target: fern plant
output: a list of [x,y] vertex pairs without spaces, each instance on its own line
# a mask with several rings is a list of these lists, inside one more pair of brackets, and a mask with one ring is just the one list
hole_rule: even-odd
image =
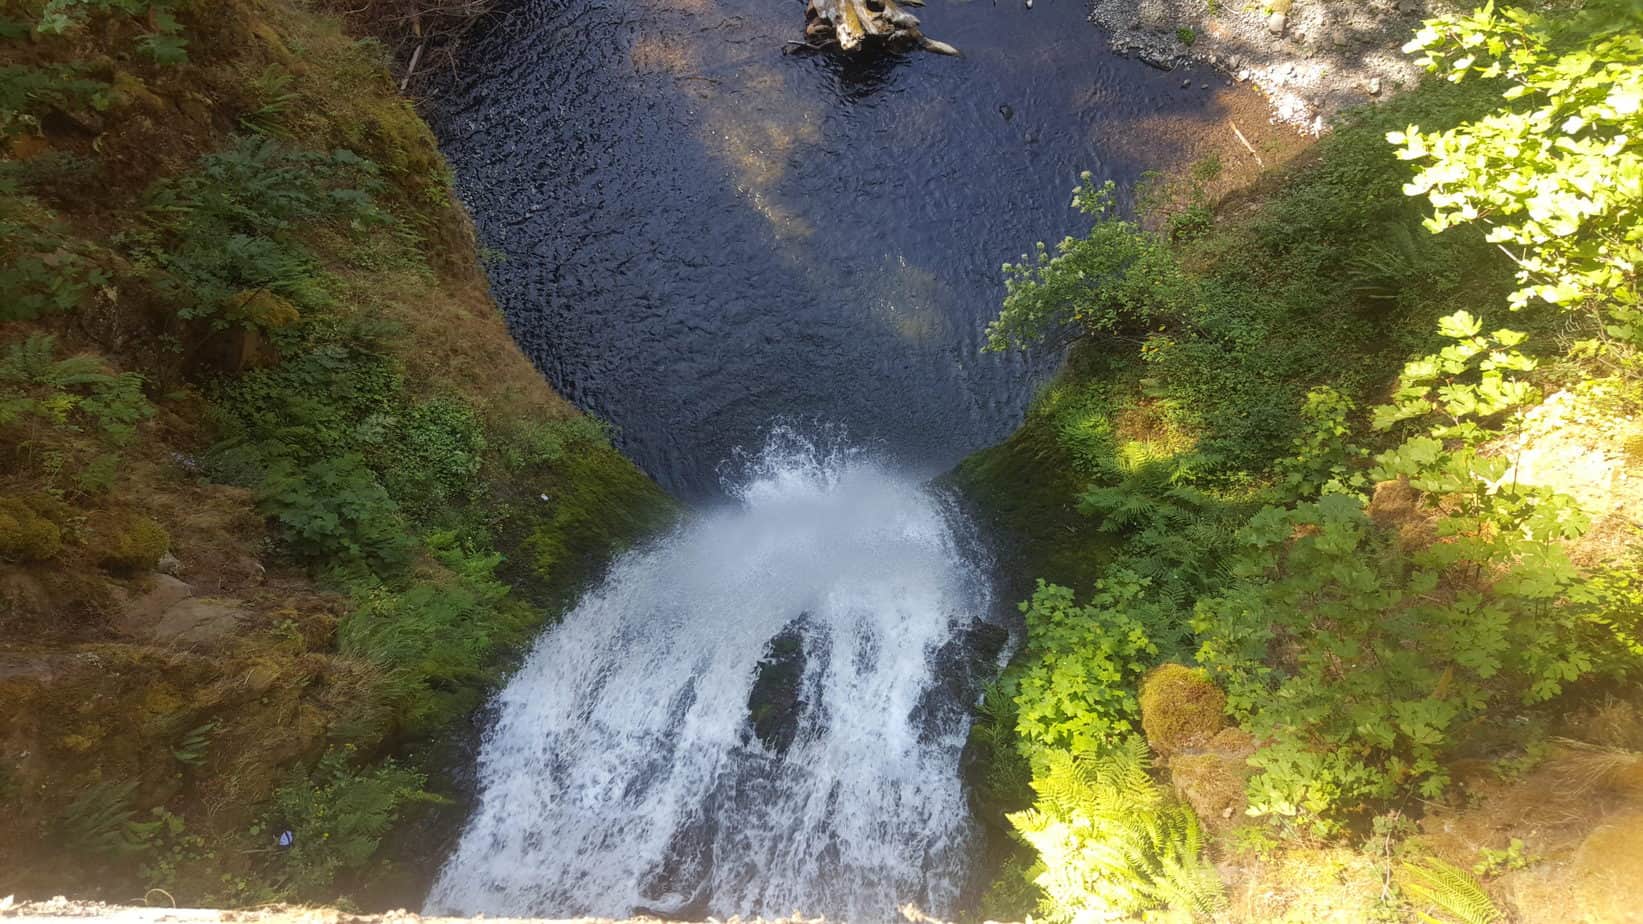
[[136,781],[120,782],[99,782],[87,788],[59,814],[55,828],[58,839],[69,849],[105,856],[129,856],[146,851],[157,827],[155,823],[134,821],[136,813],[133,804],[137,787]]
[[1121,563],[1127,569],[1152,582],[1155,594],[1178,606],[1186,606],[1193,596],[1221,582],[1221,561],[1225,551],[1235,546],[1239,510],[1196,483],[1212,461],[1200,453],[1159,457],[1145,457],[1119,460],[1117,483],[1091,486],[1079,499],[1079,511],[1098,518],[1100,530],[1126,536]]
[[1038,798],[1032,808],[1008,816],[1019,835],[1038,852],[1039,862],[1028,875],[1045,893],[1039,909],[1049,922],[1119,921],[1164,912],[1208,919],[1226,906],[1224,893],[1214,869],[1202,856],[1203,838],[1199,822],[1189,807],[1169,800],[1147,772],[1147,747],[1139,737],[1131,737],[1107,752],[1079,756],[1063,749],[1041,752],[1032,784]]
[[[180,318],[207,319],[219,329],[234,324],[278,327],[295,317],[290,309],[316,309],[329,304],[329,278],[302,240],[304,230],[313,225],[338,221],[356,229],[389,221],[372,199],[380,185],[375,164],[343,149],[327,153],[302,150],[269,138],[242,138],[228,149],[202,158],[192,173],[158,183],[147,193],[148,228],[128,236],[136,262],[155,271],[157,284],[173,298]],[[270,310],[270,296],[283,302],[282,310]]]
[[6,447],[0,456],[16,474],[44,475],[50,490],[62,490],[55,482],[62,477],[82,491],[94,491],[110,483],[120,449],[132,441],[138,424],[153,415],[153,408],[144,395],[139,374],[111,372],[98,357],[82,355],[57,358],[55,337],[38,333],[6,347],[0,358],[0,446]]
[[1486,893],[1476,879],[1459,868],[1438,859],[1430,857],[1403,863],[1402,890],[1418,904],[1416,915],[1425,924],[1496,924],[1505,920],[1505,915]]

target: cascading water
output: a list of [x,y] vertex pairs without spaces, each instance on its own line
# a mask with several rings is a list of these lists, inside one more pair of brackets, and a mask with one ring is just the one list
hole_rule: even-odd
[[958,770],[978,657],[969,634],[989,610],[989,587],[951,513],[932,493],[853,452],[823,452],[781,430],[732,490],[733,506],[704,513],[648,548],[624,556],[561,624],[544,635],[500,697],[498,715],[479,756],[479,805],[429,897],[430,911],[522,915],[820,915],[857,922],[892,919],[906,901],[938,915],[950,913],[967,874],[974,837]]

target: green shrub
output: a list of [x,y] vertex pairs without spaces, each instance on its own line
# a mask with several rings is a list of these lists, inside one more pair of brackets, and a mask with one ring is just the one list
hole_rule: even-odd
[[366,768],[356,768],[349,749],[329,751],[310,773],[296,768],[273,796],[264,829],[275,832],[290,831],[295,839],[289,848],[276,853],[269,873],[295,897],[316,900],[331,897],[339,876],[366,868],[406,807],[441,800],[425,790],[425,775],[388,761]]
[[1083,238],[1064,238],[1053,255],[1042,242],[1034,255],[1022,255],[1021,263],[1004,265],[1006,295],[1000,315],[989,325],[987,350],[1001,351],[1063,334],[1118,336],[1143,332],[1161,320],[1182,314],[1193,298],[1192,285],[1164,244],[1131,222],[1114,216],[1113,183],[1096,187],[1087,172],[1074,192],[1073,205],[1096,221],[1092,231]]
[[239,138],[230,149],[203,157],[193,172],[156,183],[146,194],[147,227],[129,238],[135,260],[158,272],[157,284],[170,295],[181,318],[208,320],[215,328],[258,323],[258,317],[243,310],[255,293],[268,292],[305,311],[329,304],[328,278],[302,240],[313,224],[330,223],[360,228],[389,220],[374,204],[373,194],[381,189],[375,165],[345,149],[326,153],[304,150],[267,137]]
[[1385,132],[1414,120],[1447,127],[1488,108],[1494,88],[1436,85],[1347,117],[1318,147],[1319,159],[1294,175],[1249,218],[1207,228],[1190,195],[1159,198],[1154,184],[1140,190],[1143,203],[1162,213],[1178,246],[1111,212],[1110,195],[1081,186],[1078,201],[1096,220],[1090,233],[1007,269],[1008,295],[990,332],[989,349],[1021,345],[1065,332],[1099,341],[1101,350],[1124,359],[1145,394],[1159,402],[1174,429],[1197,436],[1199,452],[1214,463],[1208,474],[1261,472],[1287,452],[1307,424],[1300,414],[1311,388],[1328,385],[1350,401],[1368,396],[1409,352],[1426,344],[1427,319],[1511,289],[1512,264],[1474,232],[1435,238],[1421,231],[1422,211],[1402,193],[1409,172],[1384,141]]
[[53,108],[71,112],[86,110],[103,111],[110,105],[109,84],[83,76],[84,67],[70,64],[34,67],[13,65],[0,67],[0,140],[39,131],[39,115]]
[[1079,606],[1072,590],[1040,581],[1033,599],[1020,605],[1028,627],[1021,672],[1005,677],[1017,708],[1019,747],[1028,755],[1044,748],[1062,748],[1082,753],[1115,743],[1134,731],[1139,714],[1134,689],[1141,676],[1156,661],[1158,649],[1151,639],[1150,628],[1171,617],[1166,605],[1146,600],[1147,581],[1127,572],[1116,572],[1098,583],[1088,605]]
[[271,520],[293,556],[313,564],[345,568],[362,565],[378,572],[394,572],[408,564],[412,546],[407,525],[398,508],[359,455],[352,453],[321,458],[305,464],[282,459],[272,462],[257,489],[258,506]]
[[1428,198],[1434,211],[1426,226],[1434,232],[1479,222],[1489,228],[1489,240],[1510,248],[1517,262],[1517,288],[1509,300],[1514,309],[1539,301],[1581,312],[1593,339],[1582,349],[1601,353],[1611,338],[1635,347],[1643,341],[1643,297],[1635,275],[1643,250],[1635,231],[1643,190],[1643,11],[1632,0],[1594,0],[1572,15],[1552,16],[1535,8],[1488,4],[1470,14],[1453,14],[1428,20],[1409,45],[1429,69],[1451,81],[1505,78],[1504,103],[1485,116],[1445,130],[1423,130],[1417,123],[1387,135],[1403,159],[1421,162],[1408,192]]
[[452,398],[438,398],[412,406],[405,412],[388,419],[370,421],[362,441],[381,476],[386,491],[417,519],[427,520],[450,508],[454,500],[471,498],[480,486],[477,481],[487,444],[483,425],[470,406]]
[[11,179],[0,176],[0,322],[33,320],[49,315],[74,311],[87,303],[96,292],[109,284],[111,276],[104,266],[104,255],[87,243],[71,236],[56,216],[42,208],[34,199],[17,193]]
[[63,809],[56,819],[54,833],[61,844],[71,850],[107,857],[127,857],[145,852],[156,827],[155,823],[134,821],[137,814],[134,804],[137,787],[136,781],[114,782],[106,781],[92,784]]
[[13,472],[42,478],[48,491],[107,489],[122,449],[134,438],[137,425],[154,413],[143,393],[141,377],[134,373],[113,373],[99,359],[88,354],[57,359],[55,337],[36,333],[21,342],[10,344],[0,356],[0,438]]
[[508,434],[498,447],[504,465],[511,471],[518,471],[533,465],[558,463],[572,450],[593,446],[609,446],[610,437],[608,424],[586,413],[560,420],[524,423]]
[[1150,671],[1141,682],[1139,698],[1140,719],[1148,742],[1158,754],[1167,755],[1203,746],[1226,725],[1226,695],[1211,682],[1205,671],[1167,662]]
[[1047,751],[1037,765],[1032,786],[1039,797],[1032,808],[1009,817],[1021,837],[1038,852],[1039,862],[1029,874],[1045,894],[1039,908],[1045,920],[1052,922],[1128,920],[1166,910],[1184,918],[1214,916],[1227,905],[1219,877],[1202,855],[1202,835],[1197,818],[1188,807],[1171,801],[1147,773],[1146,747],[1134,736],[1105,753],[1081,756],[1062,750]]
[[182,0],[48,0],[35,25],[35,33],[42,35],[61,35],[82,30],[95,17],[121,15],[143,22],[148,28],[139,38],[137,44],[138,50],[160,64],[179,64],[187,60],[187,41],[182,35],[182,27],[174,12]]
[[478,551],[458,541],[454,534],[444,533],[428,538],[429,551],[449,570],[446,575],[432,576],[400,588],[379,585],[357,592],[354,607],[339,626],[338,643],[342,653],[375,663],[387,672],[389,695],[400,725],[412,733],[428,733],[472,710],[496,677],[497,657],[501,649],[523,643],[538,621],[534,611],[509,597],[509,588],[493,576],[502,556]]

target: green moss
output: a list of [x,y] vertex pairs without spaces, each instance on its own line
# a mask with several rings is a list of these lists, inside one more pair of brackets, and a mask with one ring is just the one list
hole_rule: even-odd
[[38,512],[22,499],[13,497],[0,498],[0,558],[18,561],[41,561],[56,557],[62,549],[62,533],[58,525]]
[[511,529],[519,554],[511,556],[529,564],[527,569],[515,569],[516,584],[523,584],[543,602],[561,604],[615,553],[671,522],[677,514],[677,505],[612,447],[601,443],[583,443],[567,450],[556,462],[538,467],[543,480],[525,479],[526,484],[543,485],[537,493],[517,499],[510,509]]
[[1149,743],[1156,752],[1166,755],[1203,746],[1226,725],[1226,695],[1209,680],[1206,671],[1166,662],[1147,674],[1140,687],[1140,706],[1143,730]]
[[93,528],[91,540],[100,565],[108,569],[121,572],[153,571],[170,546],[170,534],[156,521],[144,515],[126,512],[108,514]]

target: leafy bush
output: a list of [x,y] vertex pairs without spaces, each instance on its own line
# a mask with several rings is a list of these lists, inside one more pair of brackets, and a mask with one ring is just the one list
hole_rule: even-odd
[[174,12],[180,0],[47,0],[34,29],[40,35],[59,35],[81,30],[95,16],[121,14],[142,20],[149,28],[138,39],[138,49],[160,64],[179,64],[187,60],[187,40],[181,36],[182,28]]
[[1443,792],[1448,777],[1440,762],[1459,724],[1505,706],[1544,701],[1593,668],[1612,638],[1605,630],[1612,601],[1585,583],[1562,544],[1583,532],[1586,520],[1567,498],[1505,478],[1512,460],[1485,447],[1538,394],[1522,377],[1535,363],[1514,349],[1524,336],[1506,329],[1484,336],[1481,322],[1463,311],[1443,320],[1440,332],[1452,342],[1439,352],[1408,363],[1392,403],[1374,409],[1374,426],[1410,435],[1377,457],[1373,478],[1406,482],[1424,499],[1429,538],[1419,543],[1387,534],[1353,494],[1330,494],[1290,509],[1266,508],[1245,528],[1239,583],[1220,597],[1200,601],[1194,623],[1204,641],[1198,659],[1227,680],[1232,704],[1265,745],[1252,761],[1264,771],[1251,782],[1251,811],[1288,817],[1315,831],[1333,831],[1342,815],[1415,786],[1429,799]]
[[1360,491],[1367,485],[1361,464],[1368,451],[1353,444],[1350,418],[1356,407],[1351,399],[1330,386],[1320,386],[1308,392],[1300,414],[1305,425],[1294,441],[1294,453],[1287,458],[1279,459],[1275,466],[1284,494],[1295,499],[1305,499],[1324,493],[1340,493]]
[[1133,690],[1143,673],[1157,660],[1158,648],[1152,641],[1149,626],[1162,624],[1172,615],[1166,605],[1147,599],[1148,582],[1128,572],[1119,572],[1098,583],[1088,605],[1078,606],[1072,590],[1040,581],[1034,597],[1020,605],[1027,622],[1027,640],[1023,653],[1024,669],[1005,678],[1017,708],[1018,745],[1027,755],[1045,748],[1068,749],[1082,753],[1115,743],[1135,731],[1139,710]]
[[258,507],[273,521],[286,545],[297,556],[312,563],[344,568],[361,565],[380,572],[392,572],[403,568],[412,553],[408,527],[395,504],[359,454],[349,453],[303,463],[281,459],[270,464],[257,490]]
[[1073,206],[1096,220],[1093,230],[1083,238],[1064,238],[1053,255],[1041,242],[1034,256],[1023,255],[1019,264],[1004,264],[1006,295],[1000,316],[989,325],[987,349],[997,351],[1020,347],[1069,330],[1076,335],[1137,335],[1162,318],[1173,317],[1184,311],[1192,294],[1188,282],[1167,247],[1133,223],[1113,216],[1113,183],[1095,187],[1088,173],[1074,193]]
[[503,463],[511,471],[519,471],[531,465],[558,463],[570,451],[579,447],[608,446],[610,441],[608,424],[586,413],[559,420],[526,422],[507,435],[497,448]]
[[1039,910],[1051,922],[1124,920],[1165,909],[1182,916],[1211,916],[1225,908],[1225,896],[1215,870],[1202,856],[1202,835],[1197,818],[1188,807],[1169,800],[1147,773],[1145,744],[1133,736],[1108,752],[1085,757],[1057,749],[1042,754],[1032,785],[1038,796],[1033,808],[1009,816],[1019,835],[1039,853],[1039,863],[1029,874],[1045,894]]
[[390,418],[368,421],[362,441],[381,475],[385,488],[401,505],[422,520],[449,508],[452,501],[473,496],[487,444],[482,423],[469,405],[450,398],[436,398],[409,408],[407,412]]
[[171,295],[180,317],[206,319],[219,329],[237,323],[271,328],[291,319],[285,312],[270,318],[249,310],[259,305],[252,297],[264,291],[303,311],[328,304],[327,279],[301,238],[311,224],[341,222],[359,228],[388,221],[371,198],[381,187],[374,164],[344,149],[326,153],[300,149],[267,137],[240,138],[229,150],[203,157],[193,173],[157,182],[147,193],[148,228],[130,239],[137,261],[160,272],[159,283]]
[[138,822],[133,804],[137,788],[136,781],[115,782],[105,781],[90,785],[57,815],[55,834],[64,846],[80,852],[111,857],[127,857],[145,852],[156,827],[152,822]]
[[474,708],[488,683],[495,679],[496,655],[502,647],[522,643],[536,623],[533,612],[509,597],[509,588],[493,576],[502,556],[479,551],[458,541],[453,533],[430,536],[427,547],[448,571],[448,575],[430,577],[400,589],[378,586],[358,592],[354,608],[339,626],[339,649],[345,654],[373,662],[389,673],[388,691],[401,725],[414,733],[429,732]]
[[340,875],[364,869],[375,856],[385,835],[393,828],[402,810],[413,804],[441,801],[426,790],[424,774],[386,761],[366,769],[355,769],[350,751],[343,749],[328,752],[310,773],[296,768],[273,796],[266,827],[275,832],[289,830],[295,836],[291,847],[277,854],[279,864],[270,872],[295,896],[320,896],[332,889]]
[[1491,102],[1490,88],[1438,86],[1349,117],[1320,146],[1319,160],[1296,175],[1251,218],[1210,230],[1192,207],[1200,199],[1158,193],[1156,181],[1141,190],[1142,203],[1156,211],[1178,243],[1113,214],[1110,192],[1080,187],[1078,203],[1096,220],[1091,232],[1006,270],[1008,293],[999,317],[989,331],[989,350],[1019,346],[1064,332],[1101,341],[1103,351],[1126,357],[1145,394],[1161,403],[1170,426],[1197,437],[1199,452],[1221,473],[1261,471],[1286,454],[1304,427],[1300,413],[1311,389],[1328,385],[1348,400],[1367,396],[1411,350],[1425,346],[1425,321],[1455,307],[1453,300],[1484,298],[1510,290],[1510,263],[1474,233],[1434,238],[1421,232],[1422,211],[1401,192],[1408,172],[1383,141],[1388,128],[1418,118],[1434,125],[1455,125]]
[[10,138],[39,130],[39,114],[54,108],[72,112],[87,109],[98,111],[106,110],[110,103],[108,83],[84,77],[82,67],[75,65],[27,66],[9,65],[0,68],[0,138]]
[[1387,135],[1403,159],[1422,162],[1407,192],[1427,197],[1435,211],[1426,224],[1433,232],[1476,221],[1489,226],[1489,241],[1511,246],[1518,263],[1518,288],[1510,298],[1515,309],[1537,299],[1595,315],[1595,336],[1637,343],[1643,340],[1643,307],[1634,268],[1643,260],[1643,246],[1635,232],[1637,214],[1643,203],[1643,10],[1629,0],[1594,0],[1577,16],[1552,16],[1528,7],[1486,5],[1475,12],[1430,19],[1405,49],[1422,53],[1419,61],[1450,81],[1503,78],[1507,104],[1478,119],[1441,131],[1425,131],[1415,124]]
[[154,413],[142,390],[142,377],[134,373],[114,373],[97,357],[81,355],[57,359],[55,337],[35,333],[23,341],[8,345],[0,359],[0,434],[12,472],[42,477],[48,490],[94,491],[106,488],[121,449],[133,439],[138,424]]
[[84,305],[94,293],[109,284],[111,276],[104,266],[104,255],[85,242],[70,235],[59,220],[30,197],[19,195],[11,182],[0,177],[0,321],[25,321],[74,310]]

